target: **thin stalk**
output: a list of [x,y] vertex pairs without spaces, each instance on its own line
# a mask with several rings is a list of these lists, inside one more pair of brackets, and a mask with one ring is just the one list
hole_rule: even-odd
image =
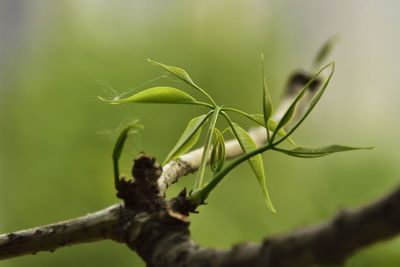
[[188,104],[199,105],[204,106],[210,108],[210,109],[214,109],[215,107],[212,105],[211,104],[199,101],[195,101],[197,102],[190,103]]
[[197,84],[194,83],[192,84],[188,82],[187,83],[192,86],[198,90],[204,95],[205,95],[212,104],[213,107],[216,108],[217,108],[217,105],[208,93],[197,85]]
[[204,175],[208,157],[208,155],[211,144],[213,130],[216,124],[217,119],[219,114],[222,108],[217,106],[215,110],[214,109],[213,114],[209,127],[206,137],[204,148],[198,173],[195,182],[193,191],[200,189],[203,182]]
[[120,181],[119,179],[120,175],[118,161],[118,159],[113,159],[113,163],[114,177],[114,183],[115,189],[119,190],[119,185]]
[[234,112],[246,117],[247,118],[260,125],[260,123],[245,112],[242,111],[234,108],[225,107],[220,111],[227,111]]

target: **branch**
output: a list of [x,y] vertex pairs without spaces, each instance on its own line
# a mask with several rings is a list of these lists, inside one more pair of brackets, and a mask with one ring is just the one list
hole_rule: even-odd
[[41,251],[53,251],[58,248],[82,243],[91,242],[107,239],[112,239],[117,241],[115,233],[115,227],[119,220],[123,207],[121,204],[117,204],[92,214],[87,215],[82,217],[66,221],[7,234],[8,235],[0,235],[0,259],[5,259],[30,254],[35,254]]
[[301,229],[289,234],[266,239],[263,243],[257,244],[244,243],[236,246],[230,250],[205,249],[197,246],[191,238],[187,229],[177,219],[174,228],[165,218],[159,217],[155,221],[150,221],[143,227],[140,236],[134,242],[127,242],[128,246],[137,251],[149,266],[271,266],[276,267],[291,266],[295,267],[308,266],[316,264],[341,264],[356,251],[364,247],[395,236],[400,233],[400,188],[394,192],[371,204],[359,209],[343,210],[328,222],[312,227]]

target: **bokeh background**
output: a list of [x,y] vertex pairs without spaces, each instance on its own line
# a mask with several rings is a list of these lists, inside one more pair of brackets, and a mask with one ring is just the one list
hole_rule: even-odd
[[[158,105],[107,105],[97,100],[96,96],[113,97],[131,93],[158,85],[169,85],[197,94],[146,61],[147,57],[186,69],[195,81],[210,92],[217,102],[256,113],[261,113],[260,52],[265,54],[267,75],[275,103],[279,102],[288,75],[298,68],[308,70],[319,47],[332,35],[338,34],[341,40],[328,59],[336,59],[336,73],[326,93],[315,111],[294,136],[298,144],[314,146],[336,143],[363,146],[378,146],[374,151],[350,152],[312,160],[297,159],[274,153],[266,153],[264,158],[269,188],[279,214],[273,215],[266,207],[256,181],[246,164],[235,170],[209,198],[208,205],[200,208],[200,214],[191,216],[193,238],[202,246],[226,248],[243,241],[259,241],[268,236],[289,232],[298,228],[324,221],[344,207],[356,207],[374,200],[397,186],[400,169],[398,158],[400,147],[398,142],[399,88],[400,5],[398,1],[317,1],[206,0],[198,1],[121,1],[60,1],[0,0],[0,232],[9,232],[80,216],[103,208],[116,202],[112,179],[111,151],[118,132],[124,124],[138,118],[147,127],[129,141],[122,160],[122,169],[128,173],[133,159],[141,151],[149,152],[162,161],[174,144],[190,118],[202,112],[201,108]],[[123,245],[108,241],[81,245],[0,262],[0,267],[37,266],[144,266],[143,262]],[[363,250],[347,262],[345,266],[400,266],[400,239],[396,238]],[[191,188],[194,176],[186,176],[169,190],[170,197],[186,186]]]

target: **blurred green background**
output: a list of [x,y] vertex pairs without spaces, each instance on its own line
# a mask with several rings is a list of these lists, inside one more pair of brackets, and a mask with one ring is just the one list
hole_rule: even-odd
[[[1,0],[0,8],[0,233],[10,232],[80,216],[101,209],[117,202],[112,182],[111,150],[116,137],[123,124],[138,118],[147,128],[129,141],[122,160],[122,169],[128,173],[133,159],[141,151],[149,152],[162,162],[190,118],[200,113],[202,109],[184,106],[146,105],[107,105],[97,100],[96,96],[112,97],[127,92],[131,93],[158,85],[171,85],[192,93],[190,88],[166,75],[163,71],[147,63],[146,57],[183,68],[220,103],[257,113],[261,112],[261,84],[259,55],[264,52],[267,76],[275,103],[279,102],[288,74],[299,68],[308,69],[317,50],[326,39],[338,32],[342,39],[329,58],[336,59],[337,70],[326,94],[315,111],[293,137],[300,145],[317,146],[334,143],[379,147],[373,151],[351,152],[313,160],[296,159],[275,153],[266,153],[264,157],[269,189],[278,214],[272,214],[266,207],[256,181],[247,165],[239,167],[211,195],[207,205],[200,208],[200,214],[191,216],[191,231],[196,242],[207,247],[227,248],[242,241],[260,241],[267,236],[290,232],[295,229],[324,221],[344,207],[356,207],[374,200],[397,186],[400,169],[398,162],[399,144],[396,140],[400,132],[398,124],[399,107],[398,72],[400,37],[398,28],[400,3],[393,1],[260,1],[205,0],[199,1],[26,1]],[[144,266],[143,262],[124,245],[107,241],[60,249],[53,253],[41,253],[0,262],[0,267],[35,266]],[[347,262],[346,266],[400,266],[400,238],[363,250]],[[169,190],[170,197],[186,186],[191,188],[194,176],[186,176]]]

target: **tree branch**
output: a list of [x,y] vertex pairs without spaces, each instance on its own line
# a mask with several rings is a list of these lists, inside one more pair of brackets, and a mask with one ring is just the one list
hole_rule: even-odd
[[5,259],[30,254],[35,254],[41,251],[53,251],[58,248],[82,243],[91,242],[107,239],[112,239],[117,241],[115,233],[116,224],[118,223],[123,207],[121,204],[117,204],[92,214],[70,220],[48,225],[20,231],[4,235],[0,235],[0,259]]
[[228,250],[204,249],[195,244],[183,222],[176,221],[171,228],[171,216],[159,217],[155,220],[150,221],[143,227],[138,239],[126,243],[140,254],[149,266],[254,266],[295,267],[308,266],[316,264],[341,264],[356,251],[364,247],[395,236],[400,233],[400,188],[377,201],[358,209],[349,210],[343,210],[328,222],[312,227],[301,229],[286,235],[272,237],[259,244],[244,243]]

